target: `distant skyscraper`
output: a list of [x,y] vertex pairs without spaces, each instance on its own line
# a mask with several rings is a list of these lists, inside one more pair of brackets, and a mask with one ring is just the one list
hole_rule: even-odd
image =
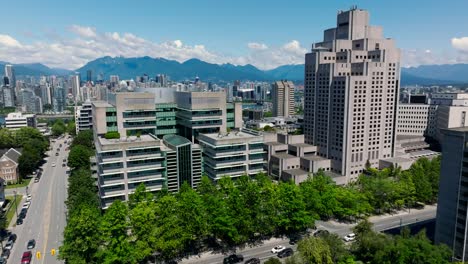
[[272,84],[272,94],[273,108],[272,115],[276,117],[276,116],[287,117],[292,115],[295,113],[294,88],[294,84],[290,81],[277,81]]
[[6,66],[5,64],[5,76],[8,77],[9,81],[9,85],[14,88],[16,87],[16,78],[14,69],[12,65],[7,64]]
[[40,97],[36,96],[34,92],[32,90],[28,89],[23,89],[22,92],[22,97],[23,105],[25,108],[26,112],[33,113],[42,113],[42,102]]
[[60,87],[55,87],[53,91],[53,106],[54,112],[63,112],[65,108],[66,100],[66,94],[67,96],[66,90],[65,88],[58,86]]
[[73,75],[71,78],[71,88],[73,97],[75,100],[76,101],[80,101],[80,80],[79,75]]
[[92,80],[92,70],[87,70],[87,82],[91,82]]
[[117,75],[110,75],[110,83],[112,87],[118,86],[119,84],[119,76]]
[[6,107],[15,107],[15,93],[14,88],[13,88],[9,86],[4,86],[2,90],[2,96],[3,106]]
[[337,16],[337,27],[325,30],[323,41],[313,45],[311,53],[306,54],[305,63],[305,85],[304,130],[306,143],[316,145],[318,155],[331,159],[331,169],[334,173],[346,176],[348,180],[356,178],[363,170],[368,160],[372,167],[377,167],[380,159],[391,158],[394,154],[395,130],[395,121],[397,109],[400,75],[400,50],[395,46],[394,39],[384,38],[382,28],[369,25],[369,13],[365,10],[354,8],[348,11],[340,11]]

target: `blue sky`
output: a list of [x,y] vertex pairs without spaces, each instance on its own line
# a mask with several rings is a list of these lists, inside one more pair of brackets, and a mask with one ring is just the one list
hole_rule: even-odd
[[[4,5],[0,27],[0,60],[15,62],[31,62],[37,60],[51,66],[70,68],[78,67],[87,61],[103,55],[139,56],[143,55],[167,57],[181,61],[194,57],[217,63],[231,62],[238,64],[250,63],[262,68],[271,68],[282,64],[299,63],[312,43],[320,40],[324,29],[335,26],[337,10],[347,9],[354,4],[371,12],[371,24],[383,26],[385,36],[394,38],[403,52],[405,65],[464,62],[468,60],[468,38],[468,0],[448,1],[404,1],[400,0],[384,1],[322,1],[300,0],[279,1],[251,0],[222,1],[206,0],[153,0],[114,0],[82,0],[76,1],[54,0],[16,0]],[[454,44],[453,38],[459,41]]]

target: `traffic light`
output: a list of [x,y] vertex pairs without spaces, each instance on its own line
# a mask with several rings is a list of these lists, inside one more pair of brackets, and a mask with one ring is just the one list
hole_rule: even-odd
[[57,251],[53,248],[52,248],[50,253],[51,253],[52,256],[54,256],[56,252]]
[[37,251],[36,254],[37,259],[40,259],[41,258],[41,254],[40,251]]

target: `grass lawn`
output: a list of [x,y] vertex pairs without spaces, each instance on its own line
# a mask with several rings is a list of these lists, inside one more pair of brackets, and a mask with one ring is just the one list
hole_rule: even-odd
[[14,184],[6,185],[5,187],[6,189],[10,189],[19,187],[23,187],[28,186],[30,181],[31,181],[31,178],[26,178],[28,179],[23,179],[23,182],[19,184]]
[[[13,200],[14,200],[14,196],[8,196],[7,195],[6,200],[9,200],[11,205],[9,209],[6,213],[6,222],[7,220],[6,226],[8,227],[13,217],[16,213],[15,212],[15,204]],[[20,200],[24,197],[21,195],[17,195],[16,198],[16,205],[19,206],[19,203],[22,201]]]

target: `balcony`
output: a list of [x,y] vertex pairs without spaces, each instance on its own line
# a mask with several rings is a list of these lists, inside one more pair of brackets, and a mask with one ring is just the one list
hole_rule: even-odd
[[116,196],[120,196],[125,194],[125,187],[123,183],[121,185],[117,185],[108,187],[102,187],[99,189],[100,197],[103,198]]

